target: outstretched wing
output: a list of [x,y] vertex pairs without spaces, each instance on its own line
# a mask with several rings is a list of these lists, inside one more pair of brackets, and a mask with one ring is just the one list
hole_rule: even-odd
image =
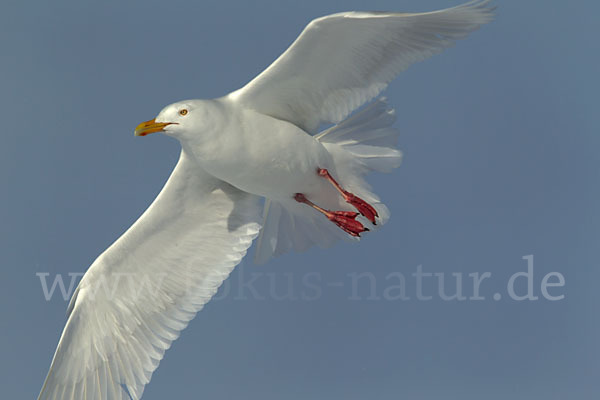
[[427,13],[351,12],[335,14],[313,20],[287,50],[263,72],[244,87],[229,95],[246,106],[268,115],[291,122],[313,134],[321,123],[338,123],[358,107],[376,96],[401,72],[412,64],[438,53],[480,26],[492,19],[493,9],[487,7],[489,0],[477,0],[453,8]]
[[209,301],[223,281],[241,260],[259,231],[260,208],[259,199],[207,174],[182,152],[179,162],[159,196],[135,224],[94,262],[82,279],[69,306],[69,316],[39,399],[138,400],[165,352],[204,304]]

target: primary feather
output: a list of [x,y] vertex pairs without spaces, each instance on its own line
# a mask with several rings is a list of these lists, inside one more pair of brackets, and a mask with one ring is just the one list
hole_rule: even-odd
[[265,114],[291,122],[308,132],[314,133],[321,123],[339,123],[350,113],[361,105],[377,96],[398,74],[414,63],[425,59],[443,50],[493,18],[493,10],[487,7],[489,0],[470,2],[453,8],[427,13],[350,12],[334,14],[313,20],[287,50],[265,70],[243,88],[231,94],[242,103]]
[[258,197],[243,192],[203,172],[183,151],[180,159],[164,188],[150,207],[130,229],[95,261],[82,279],[72,300],[71,310],[39,399],[44,400],[139,399],[164,353],[179,333],[214,294],[223,281],[241,260],[259,231],[260,210]]

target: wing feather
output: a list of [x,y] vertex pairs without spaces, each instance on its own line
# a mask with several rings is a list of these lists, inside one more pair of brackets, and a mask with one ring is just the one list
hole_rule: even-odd
[[490,0],[476,0],[453,8],[427,13],[351,12],[334,14],[313,20],[285,52],[264,71],[244,87],[229,96],[248,107],[268,115],[291,122],[311,133],[315,133],[320,124],[340,122],[355,109],[376,96],[401,72],[412,64],[438,53],[480,26],[492,19],[493,9],[487,7]]
[[239,263],[259,231],[260,208],[258,199],[208,175],[182,152],[179,162],[159,196],[135,224],[94,262],[82,279],[71,302],[69,315],[39,399],[138,400],[166,351],[193,317],[213,295],[235,266]]

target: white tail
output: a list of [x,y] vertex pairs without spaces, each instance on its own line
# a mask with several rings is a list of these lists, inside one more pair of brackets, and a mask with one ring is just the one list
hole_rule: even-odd
[[[336,125],[316,135],[316,139],[322,142],[333,158],[338,176],[336,177],[343,187],[370,203],[376,208],[379,215],[378,224],[383,225],[389,218],[389,210],[371,190],[364,177],[371,171],[389,172],[401,165],[402,153],[395,148],[399,132],[391,126],[395,121],[395,111],[388,106],[385,98],[380,98],[356,114]],[[265,204],[263,228],[257,244],[255,259],[255,263],[264,263],[273,256],[277,256],[292,250],[303,251],[314,245],[329,247],[340,239],[355,240],[321,215],[317,219],[314,215],[301,218],[287,209],[285,204],[267,199]]]

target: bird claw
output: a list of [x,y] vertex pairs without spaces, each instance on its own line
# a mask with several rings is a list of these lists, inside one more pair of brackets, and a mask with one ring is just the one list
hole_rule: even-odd
[[374,225],[376,225],[376,217],[378,217],[378,214],[375,208],[365,201],[357,196],[353,194],[348,192],[344,192],[344,197],[347,203],[351,204],[354,207],[366,218]]
[[378,214],[375,208],[365,201],[359,197],[343,189],[340,185],[331,175],[327,169],[321,168],[317,168],[317,174],[322,177],[328,180],[344,198],[346,202],[353,206],[365,217],[374,225],[376,225],[376,217],[378,217]]
[[360,237],[360,233],[370,230],[368,228],[364,227],[362,223],[356,220],[356,217],[360,214],[356,212],[346,211],[329,211],[326,215],[328,219],[336,224],[336,225],[349,234],[356,237]]

